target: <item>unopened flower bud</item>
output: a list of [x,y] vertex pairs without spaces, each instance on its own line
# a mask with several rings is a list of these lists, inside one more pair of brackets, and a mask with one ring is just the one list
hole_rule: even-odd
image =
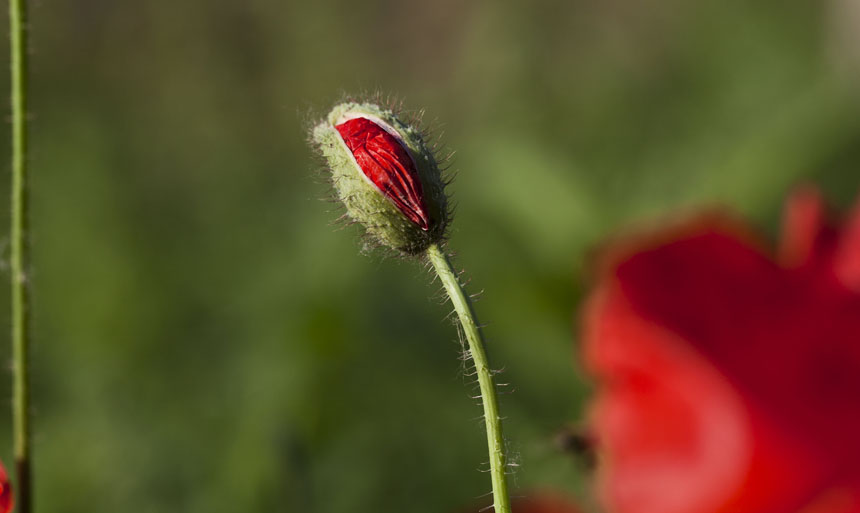
[[315,144],[328,163],[337,197],[345,206],[350,218],[362,224],[370,235],[384,245],[410,255],[422,253],[428,246],[442,240],[448,220],[447,203],[442,176],[435,158],[426,146],[418,130],[402,121],[391,111],[372,104],[344,103],[334,107],[325,120],[314,127],[312,135]]

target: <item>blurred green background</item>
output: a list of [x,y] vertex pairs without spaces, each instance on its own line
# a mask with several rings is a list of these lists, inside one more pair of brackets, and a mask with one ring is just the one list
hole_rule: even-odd
[[[820,185],[835,206],[849,207],[860,184],[860,18],[857,0],[568,1],[492,2],[201,0],[142,2],[40,0],[32,3],[32,181],[36,342],[34,357],[37,505],[42,512],[448,512],[490,501],[476,498],[489,491],[483,427],[459,362],[457,338],[435,284],[419,264],[362,254],[358,229],[333,230],[335,216],[305,140],[306,127],[344,93],[379,90],[402,97],[409,108],[423,108],[455,156],[453,193],[458,207],[450,242],[476,291],[486,289],[477,307],[489,340],[491,357],[516,391],[501,400],[512,451],[521,466],[512,481],[518,494],[536,488],[562,489],[588,504],[585,468],[553,444],[559,428],[582,419],[589,383],[575,362],[576,310],[588,286],[588,257],[601,241],[624,226],[702,205],[725,205],[750,217],[764,233],[774,233],[782,200],[792,185],[806,180]],[[3,461],[11,462],[9,400],[0,420]],[[2,294],[3,322],[8,326],[8,302]],[[10,397],[8,370],[0,394]]]

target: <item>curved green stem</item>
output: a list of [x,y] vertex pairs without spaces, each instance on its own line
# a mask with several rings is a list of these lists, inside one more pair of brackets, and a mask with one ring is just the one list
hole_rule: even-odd
[[482,399],[487,435],[491,476],[493,492],[495,513],[511,513],[510,501],[508,495],[506,477],[506,462],[505,447],[503,439],[496,392],[482,337],[471,302],[465,294],[448,258],[438,245],[434,244],[428,248],[427,255],[440,278],[457,314],[469,345],[469,352],[474,363]]
[[26,0],[9,0],[10,23],[12,138],[12,162],[10,251],[13,365],[13,413],[14,453],[16,468],[16,499],[19,513],[30,513],[32,508],[31,493],[31,463],[28,348],[30,335],[29,324],[29,289],[27,273],[30,259],[28,240],[27,153],[27,37],[27,17]]

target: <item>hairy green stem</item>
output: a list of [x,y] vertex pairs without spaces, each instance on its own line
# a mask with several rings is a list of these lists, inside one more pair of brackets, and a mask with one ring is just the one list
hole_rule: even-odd
[[27,155],[27,34],[27,11],[26,0],[9,0],[10,21],[12,140],[12,162],[10,251],[13,365],[13,418],[14,452],[16,471],[16,494],[19,513],[30,513],[32,509],[31,450],[28,346],[30,337],[28,268],[30,260],[28,238]]
[[453,271],[450,260],[437,244],[432,244],[427,251],[427,255],[441,280],[457,314],[469,346],[469,353],[474,363],[482,399],[488,442],[490,469],[493,492],[495,513],[511,513],[510,501],[508,496],[506,476],[506,455],[496,392],[481,332],[469,297],[465,294],[457,276]]

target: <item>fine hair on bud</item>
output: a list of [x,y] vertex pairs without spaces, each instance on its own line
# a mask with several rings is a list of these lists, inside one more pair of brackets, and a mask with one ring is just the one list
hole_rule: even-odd
[[406,122],[392,109],[383,107],[375,103],[347,101],[334,106],[325,118],[312,128],[311,140],[326,162],[336,197],[345,206],[347,216],[352,220],[363,225],[368,235],[378,244],[406,255],[420,255],[430,246],[443,241],[450,216],[445,188],[446,184],[436,158],[425,142],[421,129],[412,122]]

